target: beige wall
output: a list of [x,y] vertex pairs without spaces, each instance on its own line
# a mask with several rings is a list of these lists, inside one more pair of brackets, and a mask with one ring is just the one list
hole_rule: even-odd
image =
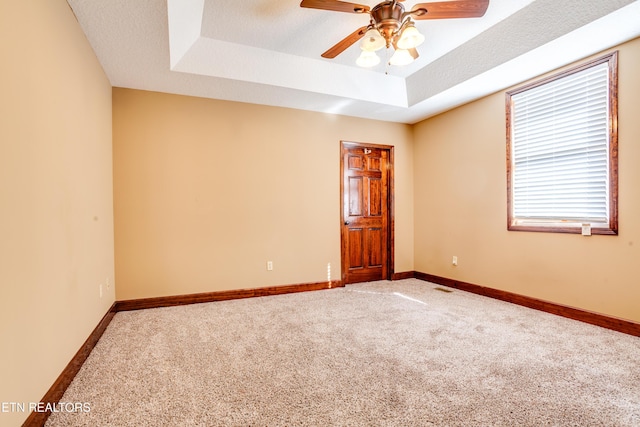
[[[111,87],[65,0],[0,1],[0,51],[3,55],[0,70],[0,290],[0,402],[38,402],[47,391],[114,301],[114,290],[111,125]],[[28,415],[27,413],[0,413],[0,425],[19,425]],[[99,297],[99,283],[105,284],[108,278],[112,286]]]
[[[327,263],[331,264],[331,280],[340,279],[340,215],[339,182],[340,140],[386,144],[395,146],[395,271],[413,270],[413,242],[412,133],[411,126],[287,109],[116,88],[113,92],[115,239],[117,300],[323,281],[327,281]],[[267,260],[273,261],[274,271],[266,271]]]
[[[619,236],[584,236],[576,235],[507,231],[505,128],[504,92],[498,93],[422,122],[415,126],[415,200],[415,269],[419,271],[530,296],[636,321],[640,321],[640,197],[640,100],[640,38],[619,46]],[[458,256],[459,265],[453,268],[451,261],[454,255]]]

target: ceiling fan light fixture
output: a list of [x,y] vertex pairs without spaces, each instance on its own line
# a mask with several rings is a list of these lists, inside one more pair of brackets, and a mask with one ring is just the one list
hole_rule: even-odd
[[424,35],[422,35],[414,25],[413,22],[409,22],[404,30],[403,30],[397,43],[398,48],[403,49],[411,49],[416,47],[423,43],[425,39]]
[[402,66],[410,64],[415,60],[408,50],[404,49],[397,49],[392,56],[389,61],[390,65],[398,66]]
[[362,50],[361,55],[357,58],[356,63],[359,66],[365,68],[369,68],[374,66],[380,63],[380,58],[374,51]]
[[363,51],[368,51],[372,52],[380,49],[385,46],[386,42],[378,30],[374,28],[370,28],[365,34],[362,41],[360,46]]

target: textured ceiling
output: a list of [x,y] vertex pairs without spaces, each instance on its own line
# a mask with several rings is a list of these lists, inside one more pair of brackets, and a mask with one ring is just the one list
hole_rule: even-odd
[[[416,25],[426,38],[417,61],[407,67],[390,67],[383,62],[372,69],[361,69],[354,64],[360,49],[356,44],[331,61],[319,55],[347,35],[369,22],[366,15],[299,8],[299,0],[248,0],[229,2],[214,0],[68,0],[113,86],[286,107],[406,123],[413,123],[631,39],[640,36],[640,0],[492,0],[484,18],[418,21]],[[406,0],[405,7],[409,10],[417,1]],[[376,1],[358,1],[373,7]]]

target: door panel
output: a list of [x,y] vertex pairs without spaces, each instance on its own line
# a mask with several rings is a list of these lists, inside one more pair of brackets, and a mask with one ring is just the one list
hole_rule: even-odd
[[364,199],[363,184],[363,177],[349,177],[348,194],[349,216],[352,217],[362,216],[362,208]]
[[368,231],[368,236],[367,240],[369,243],[369,250],[366,252],[369,256],[369,261],[368,263],[370,268],[382,268],[382,258],[381,254],[382,248],[382,239],[383,237],[381,228],[370,228]]
[[364,267],[364,230],[360,228],[351,228],[348,230],[349,248],[349,264],[351,269],[360,269]]
[[342,211],[342,279],[345,284],[366,281],[389,279],[392,272],[390,264],[392,260],[390,205],[390,167],[391,147],[359,144],[343,143],[341,164],[342,182],[341,189]]
[[348,158],[348,168],[351,170],[362,170],[363,168],[363,159],[361,156],[355,155],[350,155]]
[[374,216],[378,217],[382,215],[382,180],[377,178],[369,178],[369,205],[368,203],[369,211],[369,216]]
[[368,160],[368,169],[372,171],[381,171],[380,162],[380,158],[373,157],[369,157]]

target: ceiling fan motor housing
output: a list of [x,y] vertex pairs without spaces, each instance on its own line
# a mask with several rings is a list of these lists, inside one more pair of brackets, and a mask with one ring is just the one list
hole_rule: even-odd
[[388,1],[376,5],[370,12],[372,18],[375,23],[376,27],[385,39],[388,47],[389,47],[398,30],[399,30],[402,24],[402,20],[405,9],[401,3],[396,1]]

